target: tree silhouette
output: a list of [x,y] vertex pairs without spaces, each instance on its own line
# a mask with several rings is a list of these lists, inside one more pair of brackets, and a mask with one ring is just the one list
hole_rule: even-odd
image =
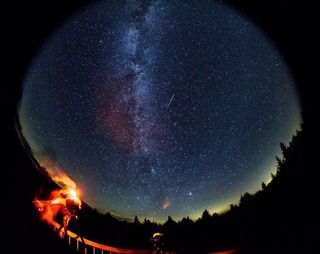
[[209,221],[211,217],[208,210],[206,209],[205,209],[201,217],[201,220],[205,222]]
[[134,221],[134,225],[138,226],[138,225],[142,224],[141,223],[138,218],[138,216],[135,216]]

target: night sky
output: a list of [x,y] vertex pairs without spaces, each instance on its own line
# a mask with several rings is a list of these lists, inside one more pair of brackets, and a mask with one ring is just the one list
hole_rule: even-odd
[[131,218],[135,215],[162,222],[169,215],[178,220],[184,216],[197,217],[207,208],[210,212],[219,211],[238,199],[246,191],[252,192],[259,189],[262,181],[268,181],[275,168],[275,157],[279,152],[279,142],[287,143],[301,122],[299,102],[291,74],[275,44],[249,19],[230,7],[215,1],[148,1],[116,1],[93,3],[71,17],[43,44],[26,74],[19,114],[23,133],[38,161],[54,176],[63,171],[77,183],[83,199],[103,212],[108,211],[120,217]]

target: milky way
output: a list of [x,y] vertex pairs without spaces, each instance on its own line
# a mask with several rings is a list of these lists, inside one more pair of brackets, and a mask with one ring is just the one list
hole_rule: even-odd
[[267,181],[274,170],[276,156],[279,152],[279,142],[286,143],[299,126],[300,120],[299,104],[291,75],[274,42],[270,39],[246,17],[230,7],[215,1],[113,1],[91,4],[71,17],[43,44],[26,75],[19,112],[23,133],[38,161],[50,172],[56,168],[63,169],[78,185],[85,201],[102,211],[108,211],[123,218],[144,217],[163,222],[169,214],[176,220],[188,215],[195,219],[205,209],[217,211],[237,200],[243,192],[257,190],[263,181]]
[[138,3],[133,1],[124,8],[125,14],[130,19],[124,25],[120,38],[119,44],[114,48],[115,67],[113,71],[116,73],[115,81],[121,84],[119,88],[121,91],[117,96],[115,95],[111,104],[106,106],[107,111],[103,111],[104,122],[106,126],[111,132],[116,142],[120,142],[128,148],[136,153],[148,154],[155,149],[154,133],[160,128],[156,120],[156,106],[155,95],[151,94],[154,86],[152,79],[152,73],[151,69],[154,62],[152,49],[155,45],[152,37],[153,25],[155,17],[154,8],[148,3]]

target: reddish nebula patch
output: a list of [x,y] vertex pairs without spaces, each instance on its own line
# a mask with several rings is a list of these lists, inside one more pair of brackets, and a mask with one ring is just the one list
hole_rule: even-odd
[[128,88],[127,91],[121,91],[121,94],[124,94],[121,99],[117,96],[110,98],[106,98],[99,106],[98,117],[100,124],[103,128],[110,136],[113,142],[126,150],[133,151],[135,142],[134,138],[135,136],[135,125],[133,117],[133,112],[136,106],[136,102],[135,98],[131,94],[130,90]]
[[158,140],[161,135],[159,125],[156,121],[155,114],[153,110],[155,105],[151,104],[149,100],[142,97],[139,93],[138,88],[130,85],[125,86],[121,84],[119,90],[108,91],[109,93],[103,92],[99,94],[98,103],[97,119],[99,128],[111,139],[113,143],[127,151],[146,155],[159,150]]
[[170,206],[170,201],[168,197],[166,197],[162,204],[162,209],[165,210],[169,208]]

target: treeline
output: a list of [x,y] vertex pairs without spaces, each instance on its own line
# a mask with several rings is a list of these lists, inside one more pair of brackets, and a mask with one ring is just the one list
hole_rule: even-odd
[[82,211],[77,226],[73,224],[73,229],[87,237],[101,243],[126,248],[151,248],[150,239],[153,233],[159,231],[164,233],[165,244],[167,249],[181,253],[205,253],[229,249],[239,248],[245,253],[314,253],[315,247],[315,223],[318,219],[314,207],[317,199],[315,188],[315,168],[307,166],[311,149],[308,143],[309,138],[307,134],[306,126],[302,125],[300,130],[293,137],[289,145],[280,144],[282,153],[281,158],[277,157],[277,172],[272,176],[272,180],[268,185],[261,183],[261,190],[254,194],[244,193],[241,197],[239,205],[231,205],[230,210],[222,214],[210,214],[206,209],[197,221],[192,221],[188,217],[176,222],[170,216],[163,226],[148,220],[140,221],[137,216],[133,222],[120,221],[109,214],[102,214],[86,205]]

